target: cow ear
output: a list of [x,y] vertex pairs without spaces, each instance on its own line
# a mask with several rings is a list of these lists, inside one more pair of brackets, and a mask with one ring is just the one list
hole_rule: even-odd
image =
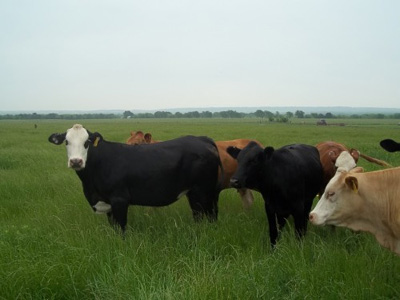
[[89,136],[88,141],[94,145],[96,147],[97,147],[98,143],[104,140],[103,139],[103,138],[100,133],[97,132],[93,133],[92,133],[88,131]]
[[53,133],[53,134],[49,136],[48,141],[56,145],[59,145],[63,143],[65,139],[66,135],[66,133],[61,133],[63,134],[57,133]]
[[268,160],[272,155],[275,150],[273,149],[275,148],[268,146],[270,147],[266,147],[264,150],[264,152]]
[[238,156],[241,151],[242,150],[234,146],[229,146],[226,150],[226,151],[229,155],[235,159],[237,159]]
[[353,148],[351,149],[349,150],[351,151],[349,151],[351,155],[354,159],[357,164],[360,154],[361,153],[357,150]]
[[332,162],[336,162],[336,158],[337,159],[339,155],[336,151],[332,150],[328,152],[328,154],[331,159]]
[[398,143],[391,139],[387,139],[380,141],[380,146],[384,149],[389,152],[393,152],[400,151],[400,143]]
[[152,137],[151,133],[146,133],[144,136],[145,142],[147,143],[151,143]]
[[353,191],[357,193],[358,191],[358,181],[356,177],[352,176],[348,176],[347,178],[346,176],[345,182],[349,188],[353,190]]

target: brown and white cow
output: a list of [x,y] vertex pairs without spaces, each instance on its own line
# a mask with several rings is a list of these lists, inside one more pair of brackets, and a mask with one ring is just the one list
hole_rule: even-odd
[[[223,174],[219,174],[223,176],[222,189],[226,189],[231,188],[230,181],[231,177],[235,172],[237,168],[237,161],[229,155],[225,150],[230,146],[236,147],[242,149],[247,146],[249,142],[254,141],[262,147],[261,143],[255,140],[245,139],[234,139],[236,140],[218,141],[214,141],[217,146],[221,161],[223,169]],[[155,143],[159,142],[152,139],[152,135],[147,132],[144,136],[142,131],[132,131],[131,136],[126,143],[131,145],[144,144]],[[253,195],[250,189],[242,188],[237,190],[240,195],[242,200],[243,206],[247,209],[251,206],[254,201]]]
[[353,158],[355,163],[358,163],[359,156],[370,162],[386,167],[390,167],[390,165],[384,161],[377,159],[361,153],[358,149],[351,149],[340,143],[332,141],[326,141],[318,144],[316,146],[320,154],[320,158],[323,169],[323,181],[320,194],[322,194],[326,186],[332,177],[335,175],[337,168],[335,165],[337,159],[341,153],[341,152],[346,151],[350,153]]
[[374,235],[378,242],[383,246],[400,255],[400,168],[395,168],[363,173],[361,168],[355,168],[349,172],[343,171],[336,174],[328,184],[324,193],[315,208],[311,212],[309,216],[309,221],[315,225],[330,225],[346,227],[356,231],[364,231],[369,232]]

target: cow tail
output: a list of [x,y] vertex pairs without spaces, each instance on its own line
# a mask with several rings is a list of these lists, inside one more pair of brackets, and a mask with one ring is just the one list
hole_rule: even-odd
[[216,186],[217,190],[222,191],[223,187],[223,185],[225,178],[224,173],[224,169],[222,164],[221,159],[218,148],[214,141],[212,140],[211,140],[217,155],[218,159],[218,168],[219,166],[218,173],[218,179],[217,184]]
[[374,163],[384,167],[388,167],[389,168],[393,166],[388,163],[382,160],[377,159],[361,153],[359,153],[360,156],[366,160],[372,163]]

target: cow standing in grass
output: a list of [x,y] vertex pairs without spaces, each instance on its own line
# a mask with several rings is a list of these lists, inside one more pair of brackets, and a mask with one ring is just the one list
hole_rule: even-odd
[[272,246],[275,246],[278,235],[278,226],[280,230],[286,224],[286,218],[292,215],[294,219],[295,231],[297,236],[301,237],[306,233],[308,217],[314,199],[320,188],[322,180],[322,167],[320,162],[318,150],[312,146],[300,144],[289,145],[275,150],[271,147],[262,148],[257,143],[251,142],[245,148],[241,149],[233,147],[228,147],[227,152],[238,161],[238,169],[232,177],[231,182],[232,186],[236,188],[241,188],[245,187],[259,191],[263,196],[265,203],[265,208],[269,225],[270,241]]
[[[245,139],[235,139],[233,140],[219,141],[215,141],[219,153],[222,166],[221,171],[219,175],[222,180],[221,188],[226,189],[231,188],[230,181],[231,177],[235,172],[237,168],[237,161],[231,156],[226,152],[227,148],[233,146],[239,148],[243,148],[248,145],[252,140],[261,146],[261,143],[255,140]],[[145,134],[141,131],[132,131],[130,137],[128,138],[126,143],[131,145],[146,144],[156,143],[160,141],[153,140],[150,132]],[[238,188],[237,190],[242,200],[243,207],[247,209],[253,205],[254,199],[251,189],[244,188]]]
[[82,126],[77,124],[63,133],[54,133],[49,138],[50,142],[60,146],[65,140],[68,157],[68,167],[74,169],[82,182],[84,194],[93,210],[99,213],[107,213],[110,222],[118,224],[124,232],[127,222],[128,205],[157,206],[163,206],[171,204],[183,195],[187,195],[195,220],[205,215],[211,220],[216,220],[218,211],[217,204],[220,188],[218,180],[218,171],[221,165],[217,149],[214,142],[206,137],[187,136],[161,143],[143,146],[139,145],[134,147],[124,144],[105,141],[99,133],[93,133],[87,130]]

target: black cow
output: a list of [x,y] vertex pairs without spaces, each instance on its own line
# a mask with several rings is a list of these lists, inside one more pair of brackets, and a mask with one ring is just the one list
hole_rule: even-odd
[[400,143],[393,141],[395,140],[389,139],[385,139],[380,142],[381,147],[387,151],[390,152],[395,152],[400,151]]
[[277,221],[280,229],[286,224],[286,218],[292,215],[294,219],[296,233],[299,238],[306,233],[308,217],[313,201],[321,186],[322,182],[322,167],[320,162],[318,150],[312,146],[300,144],[288,145],[276,150],[271,147],[262,148],[258,144],[251,142],[242,150],[234,147],[230,147],[226,150],[230,155],[238,160],[238,169],[231,179],[231,185],[236,188],[246,187],[260,192],[264,198],[266,214],[268,219],[271,245],[275,246],[278,235]]
[[187,136],[157,144],[132,146],[124,144],[105,141],[99,133],[91,133],[77,123],[63,134],[55,133],[49,137],[49,142],[59,145],[65,141],[68,154],[68,166],[74,169],[82,182],[84,194],[93,210],[99,213],[107,213],[110,223],[119,225],[124,232],[127,222],[128,205],[157,206],[165,206],[174,202],[183,195],[187,195],[195,220],[199,219],[205,214],[211,220],[216,220],[218,211],[217,204],[220,189],[218,181],[218,170],[221,165],[216,146],[212,140],[206,137]]

